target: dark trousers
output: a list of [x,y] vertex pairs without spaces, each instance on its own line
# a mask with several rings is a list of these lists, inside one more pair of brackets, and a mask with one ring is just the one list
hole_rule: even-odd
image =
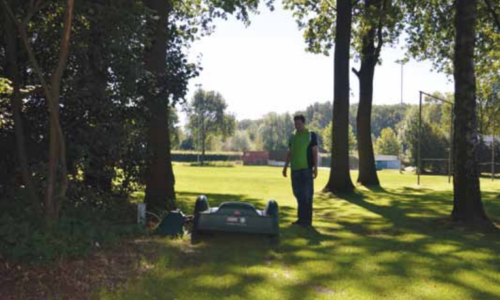
[[311,169],[302,169],[300,170],[292,170],[292,177],[291,175],[293,193],[297,200],[298,206],[298,219],[300,223],[309,224],[309,226],[312,222],[313,194],[314,190],[313,178],[313,174]]

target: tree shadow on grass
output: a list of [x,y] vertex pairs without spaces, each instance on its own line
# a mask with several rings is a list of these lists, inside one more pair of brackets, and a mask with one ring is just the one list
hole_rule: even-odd
[[[402,187],[391,189],[380,188],[343,195],[317,194],[315,198],[315,228],[304,228],[288,225],[295,217],[296,207],[280,206],[281,240],[280,245],[273,245],[262,237],[250,235],[217,235],[198,245],[192,246],[186,241],[159,241],[161,254],[155,264],[155,270],[148,276],[120,294],[116,299],[139,299],[147,293],[150,297],[160,299],[287,299],[291,300],[344,298],[353,299],[360,297],[394,299],[405,297],[411,299],[455,299],[459,298],[480,299],[500,299],[500,261],[497,256],[500,251],[499,231],[484,233],[444,225],[438,221],[449,215],[451,202],[451,192]],[[264,209],[265,201],[242,195],[207,194],[211,206],[216,206],[225,201],[242,201],[251,203],[259,209]],[[484,192],[489,214],[498,214],[500,207],[495,201],[496,193]],[[179,199],[192,208],[198,193],[180,193]],[[166,292],[173,297],[162,297]]]
[[[403,187],[394,189],[370,188],[369,192],[357,191],[353,194],[323,195],[323,201],[343,201],[355,205],[372,215],[358,215],[348,218],[337,218],[336,223],[342,227],[341,231],[353,233],[356,237],[350,240],[349,245],[363,249],[372,255],[382,255],[393,252],[397,260],[383,262],[378,264],[379,269],[378,273],[410,280],[415,279],[414,270],[419,269],[428,274],[421,279],[433,281],[459,289],[473,298],[496,299],[500,296],[500,289],[493,292],[486,287],[490,284],[500,286],[500,276],[491,275],[500,272],[500,262],[496,254],[500,249],[500,234],[498,229],[482,232],[440,221],[450,214],[452,199],[451,192]],[[491,192],[482,192],[489,215],[498,215],[500,204],[493,200],[496,194]],[[459,273],[468,273],[488,283],[481,288],[453,275]],[[368,280],[365,285],[383,294],[388,290]],[[488,272],[480,272],[480,267],[485,267]]]

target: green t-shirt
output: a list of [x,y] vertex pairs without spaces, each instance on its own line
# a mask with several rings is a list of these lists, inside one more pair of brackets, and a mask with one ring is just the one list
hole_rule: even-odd
[[302,132],[296,132],[290,139],[289,147],[291,154],[291,166],[292,170],[299,170],[303,169],[312,168],[313,164],[312,159],[312,147],[317,145],[316,135],[312,132],[306,129]]

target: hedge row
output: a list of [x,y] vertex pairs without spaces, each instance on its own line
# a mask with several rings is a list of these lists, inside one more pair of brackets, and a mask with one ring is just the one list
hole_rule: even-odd
[[[205,154],[204,159],[204,161],[237,161],[242,160],[242,155],[240,154],[213,154],[209,153],[211,154]],[[173,163],[174,162],[194,162],[198,161],[198,155],[201,161],[201,154],[199,155],[197,153],[172,153],[171,155]]]
[[[244,152],[232,151],[206,151],[206,155],[210,154],[223,155],[242,155],[243,153]],[[172,150],[171,153],[174,154],[196,154],[201,153],[200,151],[190,150]]]

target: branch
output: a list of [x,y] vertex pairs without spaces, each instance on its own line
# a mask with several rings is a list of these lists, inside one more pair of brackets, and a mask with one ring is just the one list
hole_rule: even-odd
[[375,52],[375,63],[378,62],[380,56],[381,50],[383,43],[383,20],[385,15],[386,1],[388,0],[382,0],[382,5],[380,8],[380,13],[378,25],[377,30],[377,35],[378,41],[377,46]]
[[28,55],[28,57],[32,65],[35,72],[41,83],[48,101],[51,102],[51,91],[49,86],[43,75],[43,73],[37,59],[36,58],[34,54],[30,44],[25,30],[20,28],[20,33],[21,39],[23,42],[24,47]]
[[36,1],[30,0],[30,7],[27,14],[23,20],[22,25],[26,26],[28,22],[32,19],[35,14],[44,7],[49,5],[49,3],[47,3],[43,4],[43,0],[40,0]]
[[21,24],[17,18],[15,16],[13,12],[10,7],[6,1],[7,0],[1,0],[2,5],[3,5],[7,12],[10,17],[15,24],[18,29],[20,29]]
[[491,0],[484,0],[491,14],[493,19],[497,26],[499,31],[500,31],[500,19],[498,15],[494,9],[490,1]]
[[44,92],[44,90],[42,86],[37,86],[30,90],[21,90],[20,95],[22,96],[20,97],[25,97],[37,94],[43,94]]
[[63,73],[66,67],[69,50],[69,42],[71,31],[72,18],[73,14],[74,0],[68,0],[67,5],[63,29],[63,33],[60,51],[58,64],[52,76],[51,82],[52,84],[52,89],[57,92],[60,91],[60,84]]
[[352,68],[352,72],[359,78],[360,78],[360,72],[354,68]]

